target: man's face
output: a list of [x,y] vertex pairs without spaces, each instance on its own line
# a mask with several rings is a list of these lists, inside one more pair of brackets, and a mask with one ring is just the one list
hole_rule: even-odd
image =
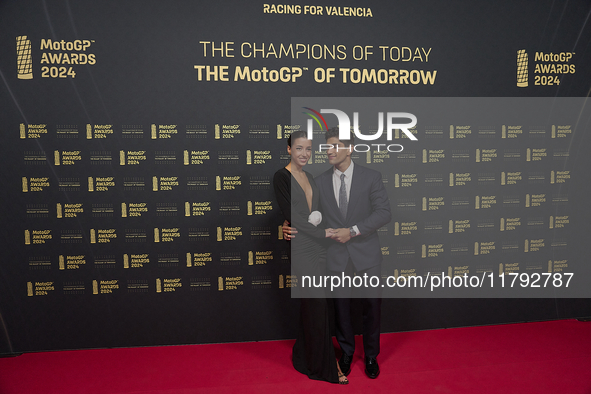
[[342,163],[347,163],[350,161],[351,151],[352,146],[346,147],[344,143],[339,140],[338,137],[332,137],[327,140],[327,144],[334,146],[327,150],[328,159],[330,164],[338,168]]

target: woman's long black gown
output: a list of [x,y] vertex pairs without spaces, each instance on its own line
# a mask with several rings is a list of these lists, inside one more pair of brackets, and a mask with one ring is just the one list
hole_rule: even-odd
[[[316,227],[307,222],[311,211],[319,210],[319,193],[311,174],[306,173],[313,191],[312,210],[309,209],[305,194],[303,190],[287,169],[283,168],[274,173],[274,187],[277,200],[284,216],[298,232],[291,242],[291,257],[292,271],[298,275],[298,286],[301,286],[301,275],[320,276],[325,275],[326,250],[320,243],[325,237],[325,230],[320,226]],[[318,288],[318,298],[301,298],[300,315],[301,326],[294,346],[292,359],[295,369],[312,379],[323,380],[334,383],[338,383],[338,374],[335,353],[330,332],[330,317],[328,301],[325,297],[323,288]]]

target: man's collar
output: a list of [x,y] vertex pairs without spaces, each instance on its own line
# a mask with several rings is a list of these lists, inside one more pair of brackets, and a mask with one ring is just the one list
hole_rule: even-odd
[[333,167],[333,172],[336,173],[336,174],[339,178],[342,173],[344,173],[347,178],[349,178],[351,177],[353,172],[354,162],[351,160],[350,164],[347,169],[343,172],[342,172],[335,167]]

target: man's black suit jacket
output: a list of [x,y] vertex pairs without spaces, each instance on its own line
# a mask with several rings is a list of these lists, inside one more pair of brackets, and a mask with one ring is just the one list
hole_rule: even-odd
[[331,240],[327,252],[327,270],[337,272],[344,271],[350,258],[357,272],[368,269],[380,264],[382,260],[382,255],[378,237],[376,230],[390,222],[391,216],[389,200],[379,172],[354,164],[347,213],[347,217],[343,219],[336,202],[332,179],[334,171],[332,167],[317,177],[315,181],[319,189],[321,206],[324,225],[329,228],[348,228],[356,224],[360,234],[344,244]]

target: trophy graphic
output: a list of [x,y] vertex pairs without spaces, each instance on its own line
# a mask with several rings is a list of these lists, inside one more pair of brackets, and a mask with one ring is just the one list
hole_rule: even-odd
[[517,52],[517,87],[528,87],[528,56],[524,49]]
[[18,79],[33,79],[32,66],[31,41],[27,40],[27,36],[16,36],[17,56],[17,75]]

